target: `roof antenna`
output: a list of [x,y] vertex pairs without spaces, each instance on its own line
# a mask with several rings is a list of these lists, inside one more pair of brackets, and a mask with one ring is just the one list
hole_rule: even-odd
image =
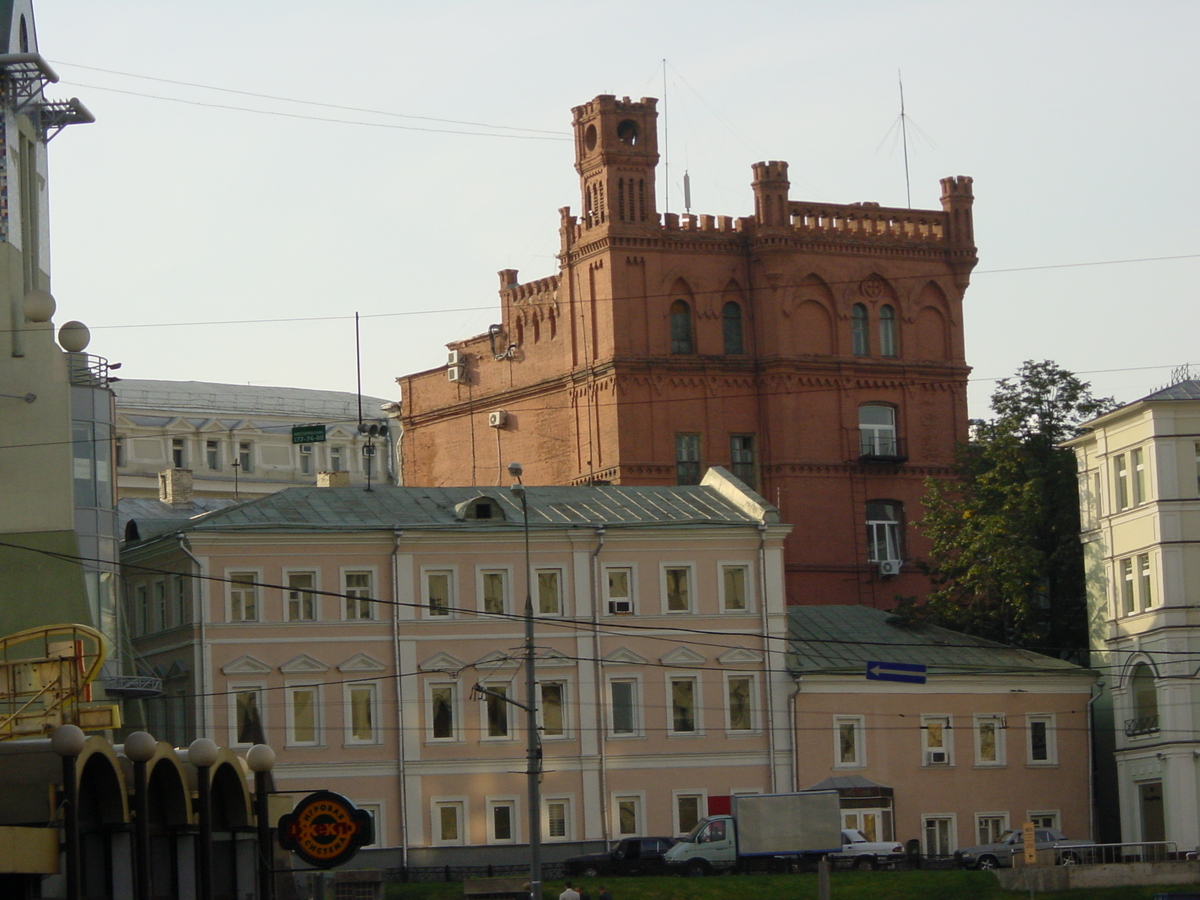
[[355,337],[356,359],[357,383],[358,422],[361,426],[363,422],[362,405],[361,362],[359,314],[356,310],[355,315]]
[[900,119],[902,138],[906,186],[906,200],[907,208],[912,208],[907,143],[906,115],[905,110],[904,96],[902,78],[902,73],[898,69],[898,77],[900,97]]
[[663,84],[662,98],[663,118],[664,199],[664,213],[670,210],[669,197],[670,180],[669,175],[669,124],[667,112],[667,74],[666,70],[667,62],[663,57],[662,62]]

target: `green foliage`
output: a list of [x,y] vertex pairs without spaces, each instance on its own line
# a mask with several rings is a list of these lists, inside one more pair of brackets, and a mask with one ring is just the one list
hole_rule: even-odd
[[972,634],[1053,653],[1086,647],[1086,591],[1080,534],[1075,454],[1056,445],[1078,434],[1080,424],[1115,407],[1113,399],[1093,397],[1089,385],[1050,361],[1026,361],[1014,378],[1001,380],[991,398],[994,419],[972,421],[970,442],[960,449],[957,481],[929,480],[924,504],[926,513],[920,524],[934,543],[927,566],[935,587],[921,613],[932,622]]

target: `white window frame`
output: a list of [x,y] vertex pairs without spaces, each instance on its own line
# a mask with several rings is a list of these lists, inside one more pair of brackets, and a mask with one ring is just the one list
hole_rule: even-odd
[[207,470],[218,471],[221,469],[221,463],[220,442],[216,440],[205,439],[205,462]]
[[266,692],[266,685],[262,683],[229,683],[226,687],[228,694],[228,716],[229,746],[241,748],[251,746],[253,742],[239,740],[239,726],[238,699],[239,695],[253,692],[256,696],[256,704],[259,720],[264,736],[268,733],[265,698]]
[[1143,448],[1138,447],[1130,449],[1130,482],[1132,506],[1139,506],[1146,502],[1148,494],[1146,477],[1145,452]]
[[[502,795],[485,797],[486,819],[486,835],[487,843],[505,845],[521,843],[521,812],[520,800],[517,795]],[[494,812],[498,808],[505,808],[509,809],[510,825],[510,836],[506,838],[501,838],[496,835]]]
[[1113,582],[1118,593],[1117,605],[1120,616],[1128,616],[1137,613],[1137,585],[1133,556],[1119,558],[1116,562],[1116,576]]
[[[535,603],[535,614],[544,617],[556,617],[565,615],[565,570],[561,567],[541,567],[534,569]],[[557,608],[552,611],[547,611],[542,607],[541,576],[554,574],[557,593]]]
[[[1028,766],[1043,767],[1053,767],[1058,765],[1057,742],[1056,713],[1028,713],[1026,717],[1026,757]],[[1033,736],[1034,731],[1033,726],[1035,722],[1045,723],[1045,731],[1046,759],[1037,761],[1034,757]]]
[[[1002,714],[973,714],[973,734],[975,758],[975,765],[979,767],[1002,767],[1007,764],[1006,753],[1006,719]],[[994,749],[995,759],[988,760],[983,757],[983,736],[985,729],[989,724],[993,729]]]
[[356,808],[368,812],[372,819],[373,835],[374,839],[372,843],[362,846],[371,848],[387,846],[385,833],[384,812],[386,805],[383,800],[373,799],[365,801],[353,800]]
[[[464,846],[469,843],[467,831],[469,821],[469,798],[465,796],[442,796],[430,798],[431,825],[430,836],[432,846]],[[456,811],[458,837],[451,839],[447,839],[442,836],[442,819],[441,812],[442,808],[450,808]]]
[[[284,586],[282,591],[283,599],[283,622],[288,623],[321,621],[321,606],[320,601],[321,577],[319,569],[308,567],[285,568],[282,573]],[[304,593],[311,594],[312,617],[292,617],[293,603],[295,603],[299,612],[304,613]],[[308,588],[297,588],[292,586],[290,578],[304,575],[312,575],[312,586]],[[293,598],[292,593],[300,594],[301,596]]]
[[[428,680],[425,686],[426,724],[426,742],[431,743],[451,743],[462,742],[462,710],[459,684],[455,681],[441,680]],[[450,689],[449,706],[451,714],[451,723],[450,734],[445,736],[435,736],[434,705],[434,691],[441,688],[446,688]]]
[[[614,610],[613,602],[624,601],[628,604],[628,614],[636,614],[638,610],[637,596],[637,575],[636,566],[629,564],[623,565],[605,565],[602,569],[602,584],[604,603],[602,615],[622,615],[627,613]],[[611,573],[618,571],[625,573],[627,581],[626,589],[627,596],[614,595],[611,591]]]
[[162,631],[166,629],[167,625],[168,604],[167,599],[167,579],[163,577],[151,581],[152,611],[150,619],[151,628],[155,631]]
[[[607,677],[605,687],[606,693],[605,704],[607,715],[607,735],[609,739],[628,739],[644,737],[644,723],[642,707],[643,686],[640,675],[615,675]],[[627,732],[615,732],[615,721],[613,695],[613,686],[618,683],[631,685],[631,730]]]
[[[341,610],[343,621],[360,622],[376,620],[376,586],[378,582],[376,566],[345,566],[340,569],[339,575],[342,597]],[[348,580],[351,575],[368,575],[368,583],[364,594],[357,593],[363,589],[349,587]],[[351,605],[359,611],[366,610],[367,616],[353,616],[349,615]],[[351,597],[351,591],[357,592]]]
[[[676,671],[667,673],[665,677],[666,699],[666,732],[669,737],[700,737],[704,736],[703,703],[703,683],[699,672],[682,672]],[[692,702],[691,717],[693,726],[691,730],[677,730],[674,711],[674,686],[677,682],[692,684]]]
[[[868,558],[868,562],[880,562],[886,559],[903,560],[904,542],[904,505],[899,501],[887,499],[869,500],[864,508]],[[888,512],[895,515],[894,519],[879,518],[879,512],[871,510],[871,506],[888,507]],[[885,555],[879,556],[878,549],[882,542]],[[876,517],[872,518],[873,511]]]
[[[717,565],[718,569],[718,575],[717,580],[720,610],[724,614],[736,615],[750,613],[754,611],[753,567],[748,563],[737,561],[719,561]],[[729,600],[726,582],[726,574],[728,570],[742,570],[742,587],[744,606],[738,608],[729,606]]]
[[1131,496],[1129,478],[1128,457],[1126,453],[1120,453],[1113,456],[1112,461],[1112,469],[1114,489],[1114,510],[1121,511],[1131,508]]
[[[381,707],[380,702],[381,687],[378,682],[351,681],[343,685],[344,709],[344,743],[348,746],[365,746],[378,745],[382,743],[380,724]],[[368,692],[368,707],[371,718],[370,736],[364,738],[354,735],[354,693],[362,691]]]
[[[440,619],[455,618],[459,607],[457,591],[457,567],[444,565],[439,566],[431,565],[421,567],[420,575],[421,587],[421,607],[423,617],[428,618]],[[429,585],[431,576],[441,576],[446,575],[446,588],[447,592],[445,613],[433,613],[430,604],[430,594]]]
[[[662,614],[667,615],[675,615],[694,613],[696,603],[695,594],[696,587],[695,566],[691,563],[662,563],[659,570],[660,590],[660,595],[662,599]],[[669,572],[684,572],[684,595],[685,606],[678,608],[671,608],[670,588],[671,580]]]
[[1035,828],[1048,828],[1056,830],[1060,830],[1061,814],[1061,810],[1031,810],[1027,811],[1025,821],[1031,821],[1035,826]]
[[694,798],[698,801],[696,823],[705,818],[707,814],[707,790],[701,789],[674,789],[672,793],[672,834],[677,836],[684,835],[690,832],[695,823],[689,827],[684,827],[680,813],[680,801],[686,798]]
[[[574,840],[573,796],[568,794],[550,794],[542,796],[541,811],[541,817],[542,837],[544,842],[568,842]],[[563,819],[564,833],[560,835],[552,835],[551,828],[550,807],[560,803],[563,807]]]
[[927,841],[927,825],[930,820],[943,821],[948,823],[947,833],[948,843],[946,855],[952,855],[958,849],[957,840],[957,814],[953,813],[935,812],[920,815],[921,827],[921,842],[923,852],[927,855],[932,855]]
[[[645,816],[645,791],[640,791],[612,793],[611,810],[614,838],[637,837],[644,836],[646,831]],[[635,819],[633,831],[623,831],[621,825],[620,810],[623,803],[631,803]]]
[[1134,569],[1137,583],[1138,607],[1140,611],[1147,611],[1152,607],[1155,593],[1153,587],[1153,566],[1150,553],[1141,553],[1136,555]]
[[[729,672],[724,674],[723,684],[724,690],[724,698],[725,728],[727,736],[741,736],[762,734],[762,722],[760,714],[759,683],[758,673],[749,672]],[[750,728],[733,728],[732,706],[730,702],[731,687],[729,683],[735,679],[749,679],[749,702]]]
[[[986,811],[974,813],[975,827],[974,833],[976,838],[975,844],[997,843],[998,836],[1011,827],[1009,813],[1005,811]],[[990,835],[986,836],[981,832],[981,826],[985,820],[996,820],[1000,822],[999,827],[994,836]]]
[[[324,746],[323,735],[323,685],[308,682],[286,684],[284,689],[285,703],[285,748],[308,748]],[[303,740],[296,737],[295,698],[299,693],[312,693],[312,719],[313,737],[309,740]]]
[[242,472],[248,474],[254,472],[256,463],[254,450],[255,446],[252,441],[239,441],[238,446],[238,460]]
[[[899,452],[898,443],[897,410],[894,405],[881,402],[867,402],[858,406],[859,456],[896,457]],[[880,410],[886,412],[889,421],[884,422],[865,421],[869,410]]]
[[[484,615],[491,615],[506,616],[512,614],[512,568],[507,566],[483,566],[476,569],[477,610]],[[499,576],[499,582],[501,590],[500,603],[500,610],[486,610],[485,585],[488,580],[488,576]]]
[[[481,697],[479,704],[479,737],[482,742],[507,742],[517,739],[517,718],[513,713],[514,708],[510,702],[486,694]],[[510,699],[516,699],[515,684],[508,681],[497,681],[489,683],[484,681],[481,685],[491,691],[495,691]],[[504,734],[490,734],[490,723],[489,710],[494,707],[504,713]]]
[[314,461],[313,444],[304,444],[298,446],[299,468],[300,475],[312,475],[315,467]]
[[[921,716],[921,725],[922,767],[944,768],[955,766],[954,752],[953,717],[948,714],[927,714]],[[940,724],[942,728],[942,746],[933,745],[930,737],[932,733],[929,727],[932,724]],[[935,754],[942,751],[945,755],[945,761],[937,761]]]
[[[571,722],[569,713],[570,709],[571,685],[565,678],[546,678],[538,682],[538,703],[537,708],[540,739],[553,741],[569,739],[572,735]],[[542,688],[546,685],[557,685],[560,689],[560,699],[561,731],[556,733],[546,731],[544,715],[545,705]]]
[[[858,769],[865,768],[866,764],[865,731],[865,717],[861,715],[834,715],[833,720],[833,767],[839,769]],[[842,759],[842,738],[843,728],[849,726],[853,739],[853,758],[848,761]]]

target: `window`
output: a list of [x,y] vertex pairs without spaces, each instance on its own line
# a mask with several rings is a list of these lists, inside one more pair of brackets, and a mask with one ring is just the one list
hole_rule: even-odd
[[348,711],[346,741],[350,744],[372,744],[380,742],[376,728],[378,701],[378,685],[373,684],[347,684],[345,694]]
[[234,743],[243,745],[261,743],[265,743],[265,728],[261,713],[261,705],[260,701],[261,687],[233,689],[234,719]]
[[670,305],[669,316],[670,338],[670,351],[672,355],[690,354],[694,352],[691,311],[689,306],[684,300],[676,300]]
[[1115,505],[1117,510],[1122,510],[1130,507],[1129,476],[1127,458],[1125,454],[1117,454],[1113,460],[1113,464],[1115,492]]
[[1031,715],[1026,718],[1028,741],[1027,752],[1029,765],[1051,765],[1057,763],[1056,748],[1056,737],[1054,725],[1054,715]]
[[287,705],[287,719],[288,735],[287,744],[292,745],[314,745],[319,742],[318,701],[318,690],[314,685],[286,689]]
[[704,816],[705,796],[704,792],[674,792],[674,819],[674,834],[679,835],[688,834]]
[[517,818],[516,801],[511,799],[494,800],[490,798],[487,802],[488,808],[488,843],[512,843],[516,842],[517,826]]
[[348,571],[343,573],[343,587],[345,620],[370,620],[374,618],[373,583],[373,573],[369,571]]
[[482,600],[482,608],[484,613],[501,615],[505,613],[507,608],[507,585],[506,572],[502,571],[493,570],[480,572],[480,589]]
[[286,621],[313,621],[316,617],[316,596],[314,592],[316,577],[316,572],[291,572],[286,574]]
[[566,694],[566,685],[561,682],[543,682],[539,684],[540,692],[540,701],[538,710],[540,717],[540,732],[543,737],[561,737],[565,735],[565,722],[564,713]]
[[949,716],[922,716],[921,727],[923,738],[923,765],[928,766],[953,765],[951,722]]
[[744,353],[743,319],[741,306],[737,302],[729,301],[722,306],[722,318],[724,345],[724,352],[728,355],[739,355]]
[[1030,811],[1027,815],[1027,821],[1029,821],[1037,828],[1047,828],[1057,830],[1060,828],[1059,823],[1060,818],[1058,811]]
[[211,470],[220,470],[219,443],[214,440],[210,440],[205,443],[206,451],[206,461],[207,467]]
[[698,731],[697,714],[698,707],[697,700],[698,685],[695,677],[669,678],[671,701],[671,715],[670,734],[693,734]]
[[896,336],[896,317],[894,308],[890,305],[883,305],[879,312],[879,328],[880,350],[881,356],[893,358],[898,356],[898,352]]
[[956,848],[954,816],[923,816],[924,848],[926,856],[939,857],[950,857]]
[[755,441],[754,434],[735,434],[730,436],[731,470],[732,474],[752,489],[756,489],[757,480],[756,476]]
[[430,735],[432,740],[456,740],[458,736],[456,718],[457,694],[457,686],[452,684],[432,684],[429,690],[429,707]]
[[999,843],[1001,834],[1008,830],[1008,813],[978,813],[976,817],[976,826],[977,844]]
[[483,695],[485,716],[485,735],[489,738],[509,738],[509,721],[508,684],[486,684],[489,693]]
[[606,598],[609,613],[614,614],[631,613],[633,609],[633,599],[631,591],[633,581],[631,568],[613,567],[606,570]]
[[343,470],[343,451],[341,447],[335,446],[329,447],[330,471],[335,472],[339,472]]
[[755,681],[752,675],[731,675],[726,677],[727,709],[728,716],[727,729],[731,732],[752,732],[757,730],[754,714],[755,700]]
[[875,404],[867,404],[859,407],[859,418],[860,456],[869,457],[883,457],[894,458],[899,456],[896,426],[896,412],[893,407]]
[[143,635],[150,633],[150,606],[148,598],[148,587],[145,583],[136,585],[134,592],[134,613],[136,617],[138,633]]
[[156,630],[163,630],[167,623],[167,615],[166,582],[163,578],[154,582],[152,586],[153,606],[152,627]]
[[1157,690],[1154,673],[1147,664],[1141,663],[1135,667],[1130,683],[1135,718],[1126,724],[1126,736],[1132,736],[1157,733],[1159,729],[1159,709],[1157,699]]
[[975,715],[974,720],[974,731],[976,766],[1000,766],[1006,764],[1004,732],[1006,725],[1004,717],[992,715]]
[[1197,493],[1200,494],[1200,442],[1196,442],[1194,446],[1196,473],[1196,485]]
[[253,471],[253,448],[251,442],[240,442],[238,452],[239,465],[244,473],[249,473]]
[[852,353],[856,356],[869,356],[868,326],[868,316],[866,307],[862,304],[856,304],[852,307],[851,316],[852,340]]
[[1119,559],[1119,587],[1121,595],[1121,606],[1123,614],[1128,615],[1135,612],[1135,584],[1132,558]]
[[743,612],[747,610],[747,580],[748,574],[747,567],[743,565],[722,565],[721,569],[722,609],[727,612]]
[[447,846],[456,845],[462,845],[466,843],[464,832],[466,800],[442,801],[434,800],[433,805],[433,844]]
[[835,767],[852,768],[862,767],[865,763],[863,740],[864,730],[864,721],[862,716],[834,716],[834,725],[835,753],[834,760]]
[[1139,575],[1139,601],[1141,610],[1147,610],[1153,603],[1151,570],[1150,565],[1150,558],[1148,554],[1138,554],[1137,559],[1137,568]]
[[866,506],[867,520],[866,526],[867,532],[868,560],[873,562],[902,559],[901,536],[901,518],[902,504],[892,501],[869,501]]
[[553,841],[562,841],[571,839],[570,828],[571,821],[570,800],[566,798],[547,798],[543,805],[543,831],[545,839]]
[[362,846],[370,847],[386,846],[386,838],[384,830],[383,803],[369,803],[354,801],[355,807],[367,813],[370,818],[371,836],[371,843]]
[[1140,505],[1146,501],[1145,468],[1142,448],[1132,449],[1130,459],[1132,471],[1132,495],[1133,505]]
[[562,615],[562,597],[561,592],[562,574],[561,570],[553,569],[540,569],[535,571],[537,590],[538,611],[539,615],[550,616]]
[[675,435],[676,457],[676,469],[677,485],[695,485],[700,483],[701,477],[700,452],[700,435],[693,433],[679,433]]
[[171,443],[172,445],[172,463],[174,468],[180,469],[186,467],[186,463],[185,444],[183,439],[173,439]]
[[691,608],[691,567],[668,566],[663,569],[664,589],[667,612],[688,612]]
[[299,446],[299,452],[300,472],[304,475],[311,475],[313,471],[313,446],[309,444]]
[[123,467],[127,464],[126,451],[124,437],[119,436],[114,439],[114,456],[115,464],[118,468]]
[[622,837],[641,835],[643,818],[642,807],[643,800],[642,795],[614,796],[615,818],[618,835]]
[[440,571],[429,571],[425,573],[425,592],[427,600],[429,616],[450,616],[452,606],[451,602],[453,578],[453,572],[446,570]]
[[258,572],[231,572],[227,574],[229,597],[229,622],[250,622],[258,620],[259,610]]
[[629,736],[637,734],[640,725],[637,706],[638,684],[634,679],[615,679],[610,682],[610,733],[614,736]]

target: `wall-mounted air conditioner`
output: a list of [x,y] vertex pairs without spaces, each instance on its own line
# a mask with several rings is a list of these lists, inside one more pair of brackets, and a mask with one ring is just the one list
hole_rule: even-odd
[[619,600],[609,600],[609,612],[612,614],[632,614],[632,602],[626,598]]
[[504,427],[507,421],[507,412],[504,410],[495,410],[488,413],[488,426],[498,428]]
[[948,765],[948,755],[946,750],[926,750],[926,765]]
[[448,353],[448,357],[447,364],[450,366],[459,366],[465,364],[465,354],[460,350],[450,350]]
[[897,575],[901,572],[902,560],[897,560],[885,559],[878,562],[880,577],[888,577]]
[[450,365],[447,370],[447,376],[449,381],[453,383],[465,383],[468,379],[466,366],[461,365]]

